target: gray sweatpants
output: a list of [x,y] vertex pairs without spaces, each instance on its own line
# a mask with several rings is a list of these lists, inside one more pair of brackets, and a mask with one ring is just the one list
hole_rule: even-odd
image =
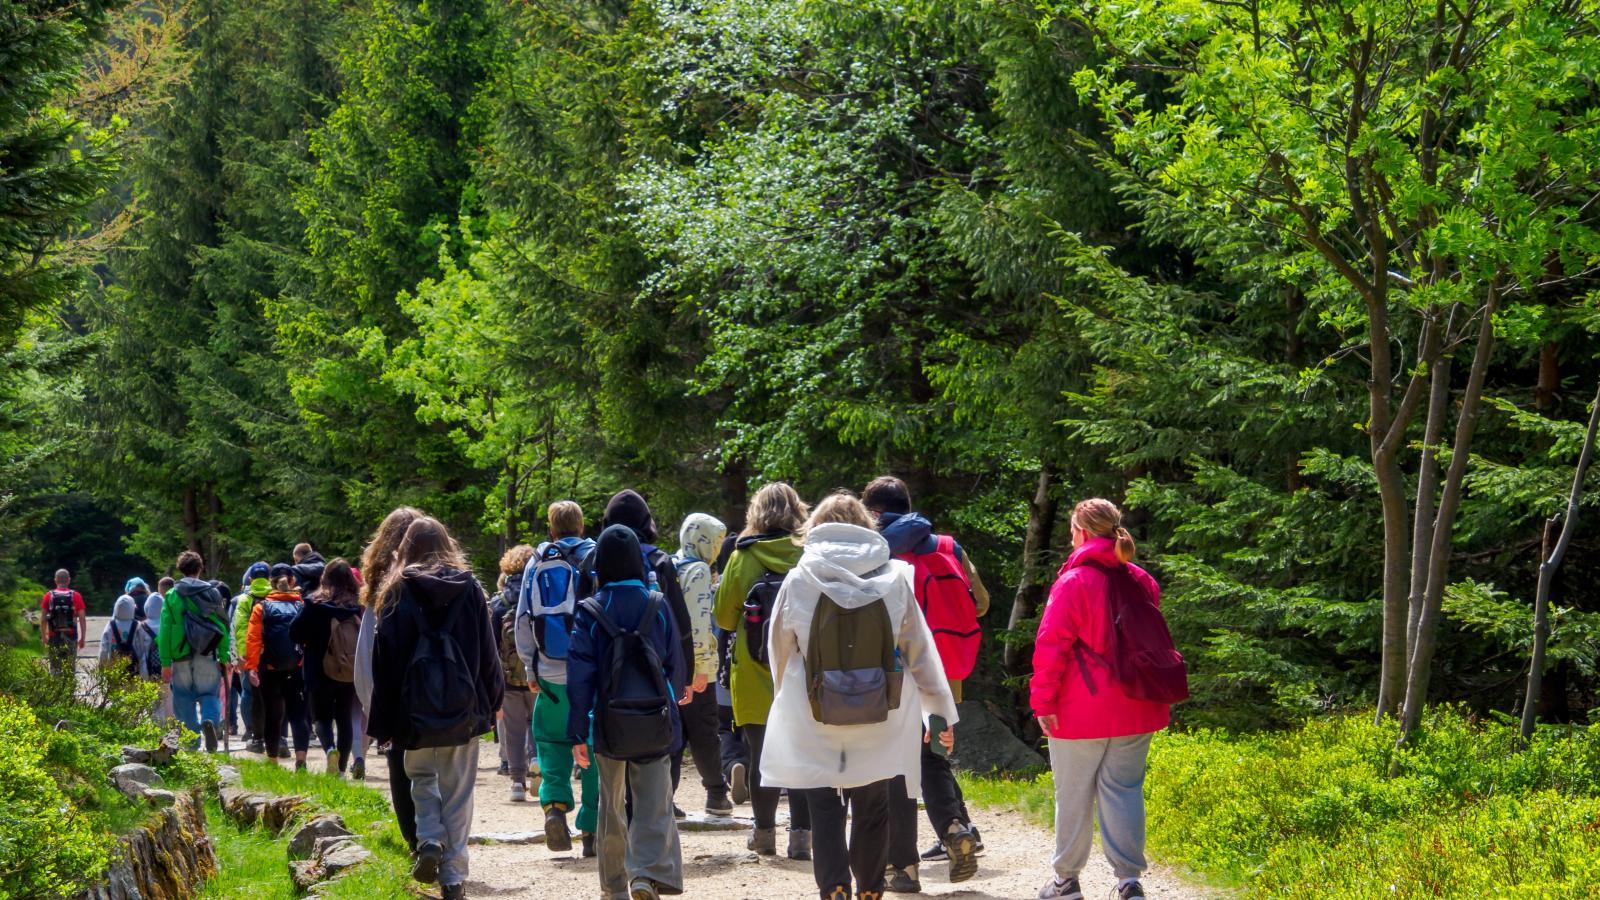
[[[631,879],[647,878],[654,882],[663,894],[681,894],[683,882],[681,847],[673,807],[670,759],[666,757],[641,763],[615,760],[597,754],[593,757],[599,768],[600,803],[597,834],[600,881],[604,900],[628,900]],[[633,804],[631,821],[627,816],[626,804],[630,786]]]
[[499,737],[503,757],[507,762],[512,782],[526,784],[530,759],[537,756],[532,734],[532,716],[535,696],[530,690],[508,687],[504,695]]
[[417,842],[436,841],[445,848],[440,874],[440,883],[448,885],[464,883],[468,874],[468,842],[473,816],[473,793],[479,754],[479,742],[475,739],[464,745],[404,751],[404,768],[411,781],[411,796],[416,806]]
[[1142,788],[1152,734],[1145,734],[1107,739],[1089,740],[1049,739],[1049,756],[1055,784],[1055,814],[1056,850],[1053,865],[1058,880],[1077,877],[1088,861],[1092,843],[1095,808],[1097,804],[1103,850],[1118,879],[1139,877],[1147,866],[1145,854],[1146,822]]

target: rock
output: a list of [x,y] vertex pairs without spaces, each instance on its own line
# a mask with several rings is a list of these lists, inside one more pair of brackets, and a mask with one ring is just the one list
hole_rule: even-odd
[[309,891],[321,878],[321,868],[315,860],[301,860],[289,862],[292,880],[299,891]]
[[147,787],[164,785],[164,781],[154,769],[147,765],[136,763],[126,763],[109,770],[108,780],[120,792],[131,800],[139,800]]
[[240,772],[236,767],[224,765],[218,767],[219,786],[226,787],[241,788],[243,784],[242,776]]
[[468,841],[469,845],[488,845],[492,844],[521,845],[544,844],[546,835],[542,832],[530,832],[492,832],[471,834]]
[[324,880],[337,877],[346,871],[367,861],[372,858],[372,853],[359,843],[351,840],[338,843],[333,849],[320,859]]
[[123,746],[121,753],[124,763],[147,764],[151,763],[154,755],[152,751],[147,749],[129,746]]
[[198,896],[205,880],[217,874],[218,866],[214,848],[207,832],[203,805],[197,796],[184,793],[173,795],[173,806],[155,811],[146,824],[119,839],[113,851],[105,880],[76,896],[78,900],[185,900]]
[[319,839],[330,837],[352,838],[354,834],[347,829],[343,819],[337,815],[321,815],[312,819],[296,831],[288,844],[288,854],[290,859],[307,859],[316,856],[315,852]]
[[689,815],[678,823],[679,830],[686,832],[727,832],[748,830],[753,827],[754,819],[746,817],[736,817],[708,816],[702,813],[696,812]]
[[167,790],[154,788],[146,788],[141,792],[140,797],[151,806],[163,808],[173,806],[176,801],[176,795],[172,792]]
[[958,705],[960,720],[955,730],[957,738],[952,762],[959,768],[980,773],[1003,771],[1012,774],[1034,773],[1048,767],[1046,760],[1014,735],[996,715],[984,703],[969,701]]
[[222,788],[219,792],[219,803],[227,816],[243,826],[251,826],[261,820],[267,804],[271,798],[261,793],[246,791],[236,788]]
[[153,765],[165,765],[175,759],[180,749],[178,733],[170,732],[165,735],[156,749],[152,753],[149,762]]
[[263,826],[276,833],[281,833],[296,819],[305,806],[304,798],[295,796],[269,798],[261,809],[260,820]]

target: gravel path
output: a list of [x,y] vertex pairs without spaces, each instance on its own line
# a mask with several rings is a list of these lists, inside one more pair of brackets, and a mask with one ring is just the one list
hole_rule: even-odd
[[[757,856],[745,850],[746,826],[734,831],[682,831],[687,896],[701,900],[769,900],[816,897],[809,863]],[[1048,874],[1054,844],[1052,834],[1012,812],[974,810],[987,848],[976,877],[957,886],[947,882],[945,863],[925,865],[921,874],[924,895],[988,900],[1033,898]],[[580,859],[575,839],[573,853],[552,853],[539,844],[493,844],[472,846],[468,896],[490,898],[584,898],[597,896],[598,879],[594,860]],[[514,803],[509,800],[509,780],[497,774],[498,748],[485,739],[477,782],[474,834],[542,832],[542,814],[536,802]],[[1188,885],[1168,871],[1157,868],[1144,880],[1150,897],[1189,900],[1220,895]],[[1116,882],[1105,860],[1096,854],[1081,879],[1088,898],[1107,897]],[[696,778],[686,777],[676,799],[684,810],[698,814],[705,797]],[[375,755],[368,759],[368,785],[386,792],[388,781],[383,759]],[[920,816],[920,848],[930,846],[933,834],[925,818]],[[748,805],[736,810],[736,816],[748,816]],[[313,767],[319,765],[321,753],[313,752]],[[780,828],[779,849],[785,842]]]

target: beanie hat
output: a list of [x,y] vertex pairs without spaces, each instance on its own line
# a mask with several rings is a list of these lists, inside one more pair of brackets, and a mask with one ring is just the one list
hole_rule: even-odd
[[639,540],[632,529],[623,525],[613,525],[606,528],[599,537],[594,555],[594,561],[597,584],[603,586],[629,580],[644,582],[646,577],[642,552]]
[[657,539],[657,528],[648,504],[640,494],[631,489],[625,489],[612,497],[606,506],[602,526],[622,525],[632,529],[640,542],[653,544]]

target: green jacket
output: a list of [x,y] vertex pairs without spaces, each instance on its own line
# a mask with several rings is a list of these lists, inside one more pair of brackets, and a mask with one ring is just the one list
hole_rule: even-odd
[[[157,638],[157,646],[162,666],[166,668],[190,655],[183,622],[185,613],[194,608],[193,603],[180,590],[188,586],[191,590],[207,583],[195,579],[184,578],[164,595]],[[215,654],[217,661],[225,664],[230,660],[231,646],[231,623],[225,620],[225,616],[216,616],[214,620],[223,633]]]
[[796,565],[803,550],[788,534],[765,538],[741,538],[729,558],[715,596],[714,613],[718,627],[736,634],[731,675],[731,689],[734,720],[739,725],[765,725],[774,699],[774,686],[770,672],[751,657],[743,627],[743,605],[751,587],[765,570],[784,575]]
[[242,659],[247,642],[248,630],[251,612],[255,605],[271,592],[271,584],[267,578],[257,578],[251,582],[248,593],[241,596],[235,607],[230,638],[232,649],[231,659],[235,665]]

